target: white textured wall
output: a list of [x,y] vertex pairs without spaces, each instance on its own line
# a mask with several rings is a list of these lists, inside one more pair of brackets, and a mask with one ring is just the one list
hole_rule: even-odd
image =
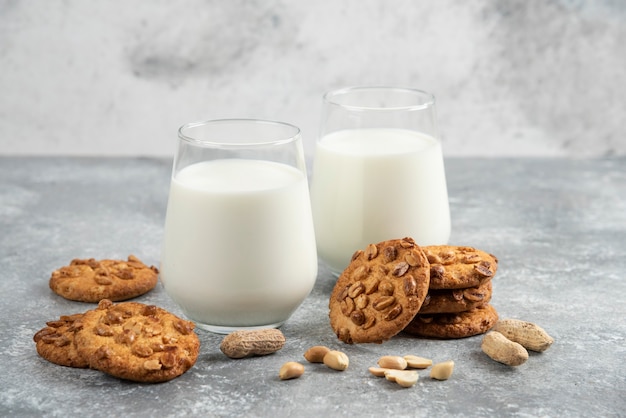
[[294,123],[302,129],[309,153],[318,130],[321,94],[330,89],[364,84],[413,86],[436,94],[446,156],[483,155],[613,156],[626,154],[626,2],[615,0],[412,0],[275,0],[263,1],[227,0],[0,0],[0,154],[173,155],[177,128],[186,121],[230,117],[270,118]]

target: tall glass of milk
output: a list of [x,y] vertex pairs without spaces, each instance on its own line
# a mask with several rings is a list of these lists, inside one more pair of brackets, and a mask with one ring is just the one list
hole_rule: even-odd
[[329,92],[324,95],[320,134],[317,141],[312,174],[311,195],[318,253],[333,274],[338,275],[349,263],[354,252],[370,243],[410,236],[420,245],[447,244],[451,231],[451,223],[442,149],[436,119],[434,95],[426,92],[407,88],[383,87],[353,87]]
[[317,274],[317,254],[302,142],[299,129],[292,125],[277,122],[241,119],[237,120],[218,120],[186,124],[178,130],[178,148],[174,161],[166,216],[160,273],[165,290],[180,307],[186,316],[203,329],[219,333],[226,333],[241,329],[278,327],[286,321],[312,290]]

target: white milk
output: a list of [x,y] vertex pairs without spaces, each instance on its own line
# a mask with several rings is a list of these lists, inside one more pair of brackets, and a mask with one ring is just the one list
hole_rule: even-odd
[[311,196],[319,256],[336,272],[340,272],[347,266],[353,253],[371,243],[408,236],[413,237],[419,245],[447,244],[450,234],[450,216],[441,144],[435,138],[409,130],[393,129],[359,129],[337,131],[325,136],[318,141],[314,163]]
[[311,291],[317,275],[317,259],[306,175],[294,168],[283,164],[264,161],[231,159],[199,163],[183,168],[172,180],[166,218],[163,254],[161,262],[161,278],[167,292],[181,307],[187,316],[200,326],[209,325],[228,328],[279,324],[285,321]]

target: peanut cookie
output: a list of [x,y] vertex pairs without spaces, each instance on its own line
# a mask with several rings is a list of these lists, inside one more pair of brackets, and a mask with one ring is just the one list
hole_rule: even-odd
[[104,300],[99,303],[98,308],[85,313],[82,319],[83,327],[76,333],[75,340],[79,355],[88,361],[90,367],[119,378],[141,382],[161,382],[170,380],[181,375],[195,364],[199,351],[200,342],[194,331],[194,323],[179,318],[173,314],[159,307],[133,302],[123,302],[115,305],[110,301]]
[[153,266],[149,267],[142,263],[137,257],[130,255],[127,261],[117,260],[73,259],[69,266],[64,266],[52,273],[49,283],[51,290],[65,298],[71,300],[96,303],[103,299],[118,301],[129,299],[146,293],[156,286],[158,278],[158,269]]
[[454,313],[467,311],[487,303],[491,300],[492,292],[492,281],[488,280],[479,286],[462,289],[442,290],[429,290],[426,298],[418,314],[439,313]]
[[481,250],[465,246],[454,246],[442,245],[440,246],[424,246],[423,250],[427,257],[430,264],[430,289],[455,289],[473,287],[478,286],[486,281],[491,279],[496,273],[498,261],[496,257]]
[[76,348],[74,335],[82,326],[82,320],[83,314],[69,315],[61,316],[59,320],[46,322],[47,326],[36,333],[33,338],[36,344],[36,350],[41,357],[55,364],[69,367],[80,368],[87,368],[88,364],[87,360],[80,356]]
[[498,320],[498,316],[497,312],[491,304],[486,304],[465,312],[445,314],[418,314],[404,330],[407,334],[423,337],[446,339],[463,338],[484,333],[491,329]]
[[330,323],[338,338],[346,343],[362,343],[369,342],[382,343],[398,333],[407,325],[419,310],[428,292],[429,278],[429,263],[420,247],[410,238],[404,238],[368,245],[366,249],[357,251],[353,256],[350,263],[337,280],[329,301]]

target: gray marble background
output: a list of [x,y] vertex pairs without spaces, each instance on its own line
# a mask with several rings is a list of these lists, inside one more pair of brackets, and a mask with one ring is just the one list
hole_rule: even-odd
[[189,121],[229,117],[269,118],[294,123],[303,130],[306,151],[311,153],[317,133],[322,93],[333,88],[363,84],[411,86],[431,91],[438,98],[438,111],[446,156],[540,156],[583,157],[626,156],[626,2],[618,0],[511,0],[439,1],[381,0],[252,1],[240,0],[164,0],[142,1],[110,0],[0,0],[0,154],[131,155],[169,156],[174,153],[177,127]]

